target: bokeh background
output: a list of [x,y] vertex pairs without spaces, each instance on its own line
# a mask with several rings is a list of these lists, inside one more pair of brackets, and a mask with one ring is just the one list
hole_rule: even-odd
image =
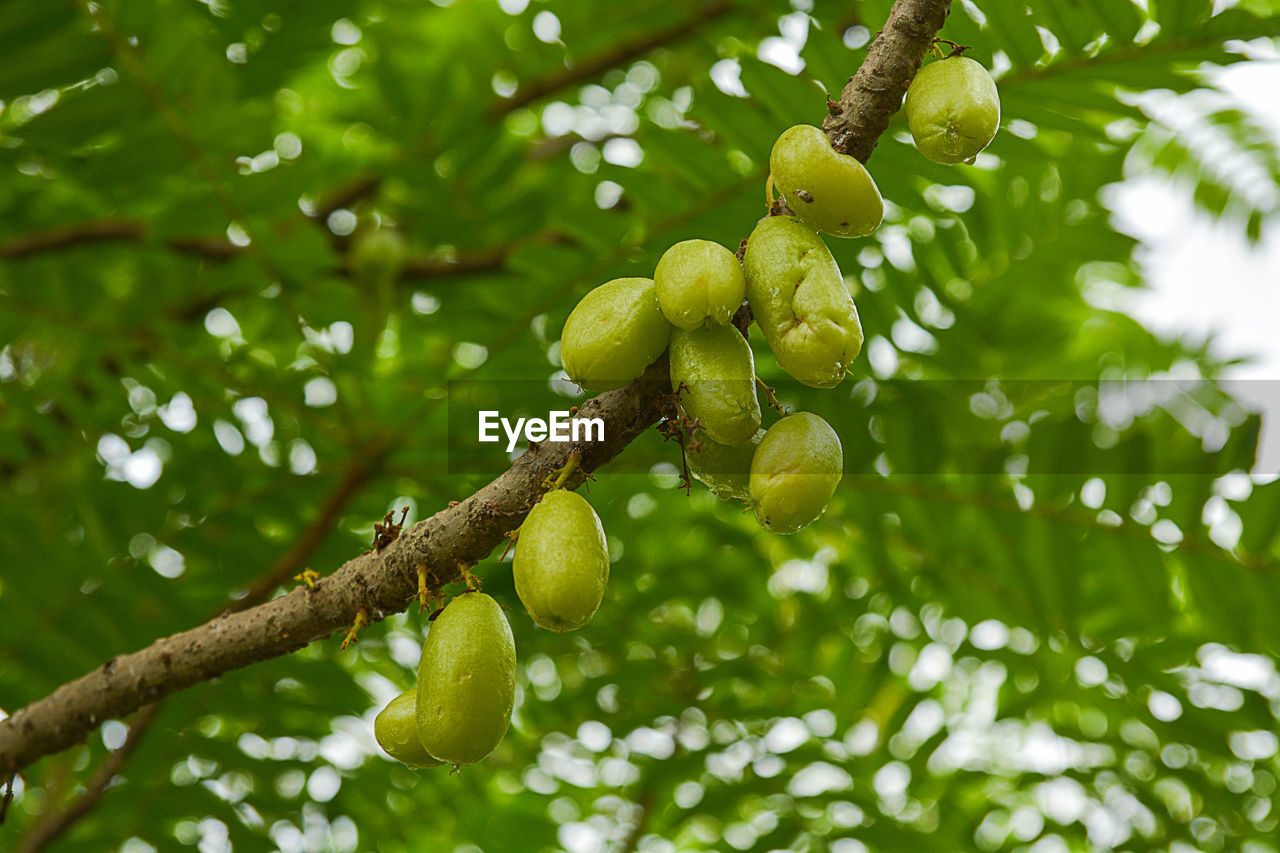
[[[885,225],[870,239],[830,242],[857,300],[868,341],[853,378],[829,393],[785,388],[788,403],[823,413],[843,436],[847,476],[824,519],[792,538],[766,536],[740,508],[679,487],[679,452],[650,434],[589,485],[615,560],[606,601],[590,626],[566,636],[534,629],[497,554],[476,570],[510,614],[521,662],[513,728],[492,758],[459,774],[408,771],[382,756],[370,736],[373,714],[412,680],[427,616],[414,608],[374,626],[347,652],[333,639],[172,696],[131,741],[129,720],[108,720],[85,744],[37,763],[19,778],[0,847],[30,845],[104,774],[109,788],[50,850],[564,851],[786,850],[1277,851],[1280,567],[1280,484],[1257,455],[1277,372],[1277,3],[957,0],[943,33],[995,71],[1005,111],[1000,135],[971,168],[924,161],[897,117],[868,165],[888,202]],[[511,381],[511,411],[565,408],[577,399],[558,369],[558,329],[580,295],[611,277],[648,274],[668,244],[696,236],[734,247],[763,212],[768,151],[781,129],[819,120],[886,17],[889,2],[408,0],[157,0],[153,2],[6,0],[0,27],[0,706],[10,712],[114,656],[291,584],[305,567],[325,574],[367,546],[384,511],[408,505],[411,523],[475,489],[507,464],[495,450],[488,470],[448,474],[448,381]],[[396,277],[371,275],[351,252],[373,233],[400,235],[409,257]],[[760,375],[781,378],[756,335]]]

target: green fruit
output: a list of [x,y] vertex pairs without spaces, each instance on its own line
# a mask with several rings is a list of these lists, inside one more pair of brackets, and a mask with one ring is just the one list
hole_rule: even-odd
[[586,624],[596,611],[602,599],[610,568],[607,546],[601,522],[588,502],[575,492],[559,489],[546,493],[520,526],[513,562],[514,581],[517,594],[536,624],[556,632],[574,630]]
[[761,412],[756,393],[753,355],[749,345],[737,328],[732,326],[716,326],[692,331],[675,330],[672,337],[670,351],[670,368],[671,384],[688,416],[696,419],[709,437],[723,444],[734,445],[749,441],[760,425]]
[[433,757],[423,748],[416,731],[416,717],[417,687],[398,695],[376,716],[374,724],[375,739],[387,754],[412,769],[422,769],[441,765],[443,762]]
[[794,217],[774,216],[759,222],[749,239],[744,258],[748,299],[756,321],[774,353],[779,366],[803,384],[819,388],[835,387],[843,378],[848,366],[861,350],[863,336],[856,307],[832,255],[816,232]]
[[931,63],[921,68],[908,88],[905,105],[909,128],[918,149],[927,159],[944,164],[968,163],[993,140],[1000,122],[1000,104],[996,85],[987,70],[979,63],[966,57],[958,56]]
[[571,313],[564,326],[561,341],[561,358],[564,369],[572,380],[587,390],[603,391],[621,387],[640,375],[646,367],[659,357],[668,345],[671,327],[662,314],[655,295],[654,281],[644,278],[620,278],[599,286],[586,294]]
[[686,240],[671,246],[661,257],[654,274],[656,294],[662,313],[671,324],[682,329],[691,330],[709,325],[726,325],[741,305],[744,297],[745,283],[741,265],[733,253],[719,244],[703,240]]
[[825,420],[811,413],[796,413],[782,419],[769,429],[757,448],[751,463],[749,483],[751,505],[761,526],[773,532],[787,534],[796,532],[822,515],[841,478],[843,469],[842,448],[837,434]]
[[853,157],[836,151],[821,129],[808,125],[797,125],[783,132],[775,143],[770,156],[770,168],[775,186],[790,209],[812,228],[841,237],[857,237],[869,235],[881,224],[884,211],[883,199],[874,181],[862,163]]
[[404,238],[394,229],[384,227],[376,230],[360,232],[354,239],[351,248],[349,262],[351,273],[360,282],[374,284],[395,281],[404,265],[406,257],[406,248]]
[[418,674],[416,710],[416,729],[421,745],[436,759],[456,765],[472,764],[488,756],[502,739],[509,725],[514,699],[516,662],[513,635],[498,602],[481,592],[459,594],[443,609],[432,624],[424,644]]
[[749,496],[749,475],[752,458],[758,445],[765,434],[765,430],[758,430],[747,443],[731,446],[721,444],[705,437],[700,441],[698,449],[687,449],[686,459],[691,475],[708,487],[712,493],[722,500],[747,500]]

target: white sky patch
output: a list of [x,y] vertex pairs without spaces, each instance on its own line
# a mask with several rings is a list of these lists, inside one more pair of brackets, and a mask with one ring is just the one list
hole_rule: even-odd
[[[1213,338],[1212,352],[1220,358],[1245,357],[1248,361],[1226,371],[1228,390],[1263,414],[1263,434],[1255,476],[1273,476],[1280,472],[1280,346],[1275,319],[1280,316],[1280,288],[1276,287],[1276,270],[1280,270],[1280,222],[1271,222],[1257,245],[1249,245],[1237,223],[1214,220],[1197,210],[1185,190],[1156,175],[1131,178],[1108,194],[1107,203],[1115,213],[1117,227],[1143,242],[1136,255],[1148,286],[1140,291],[1118,291],[1119,307],[1162,336],[1185,336],[1194,341]],[[1280,142],[1280,101],[1273,96],[1280,83],[1280,62],[1249,62],[1236,65],[1214,75],[1218,85],[1247,108],[1258,122],[1271,129]]]

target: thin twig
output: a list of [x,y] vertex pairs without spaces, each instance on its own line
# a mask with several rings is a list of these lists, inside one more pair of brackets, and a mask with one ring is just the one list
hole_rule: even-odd
[[139,743],[153,722],[162,704],[155,702],[141,708],[133,717],[126,740],[118,749],[111,751],[85,786],[85,790],[63,811],[48,813],[28,831],[18,843],[17,853],[38,853],[62,835],[94,808],[103,797],[111,783],[136,749]]
[[732,11],[733,7],[731,0],[711,0],[683,20],[667,27],[638,37],[578,61],[571,67],[523,85],[510,97],[495,101],[488,110],[490,117],[499,118],[562,89],[590,80],[610,69],[624,64],[657,48],[690,35],[703,25]]

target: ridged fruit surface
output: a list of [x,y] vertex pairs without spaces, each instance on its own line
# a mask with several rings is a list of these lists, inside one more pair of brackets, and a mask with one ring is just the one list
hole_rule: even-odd
[[833,388],[844,378],[848,366],[861,350],[863,335],[856,307],[835,261],[819,235],[795,217],[775,216],[761,220],[750,236],[744,258],[748,300],[755,319],[781,368],[805,385],[820,388]]
[[735,255],[720,244],[704,240],[686,240],[671,246],[660,259],[654,273],[655,290],[662,313],[671,324],[681,329],[692,330],[706,326],[727,324],[741,305],[745,291],[745,281],[741,266]]
[[948,165],[970,161],[993,140],[1000,122],[1000,100],[994,80],[981,64],[966,57],[958,56],[933,62],[922,67],[908,88],[905,105],[909,128],[919,152],[932,161]]

